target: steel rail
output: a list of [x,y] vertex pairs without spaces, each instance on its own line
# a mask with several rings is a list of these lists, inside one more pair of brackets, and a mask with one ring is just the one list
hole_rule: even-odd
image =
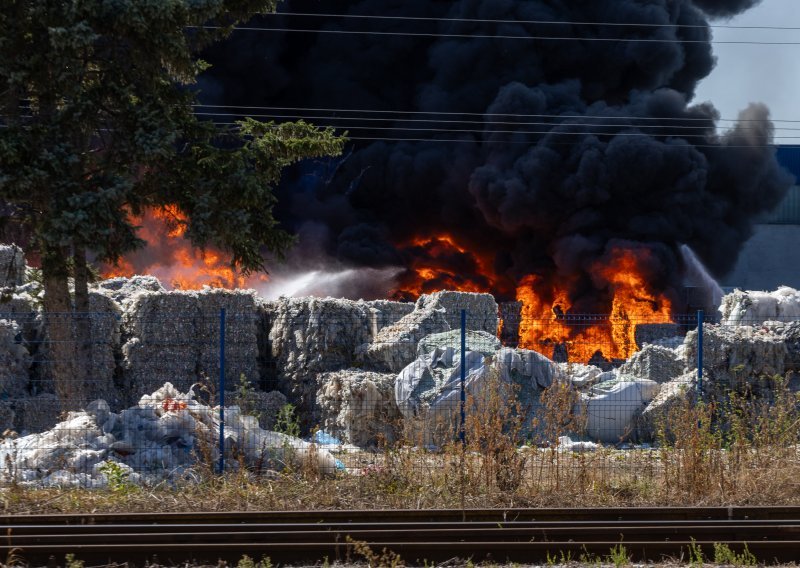
[[96,524],[119,523],[173,523],[254,522],[268,520],[272,522],[384,522],[429,521],[435,522],[454,521],[478,521],[497,522],[517,520],[539,521],[618,520],[681,520],[716,519],[722,520],[749,519],[771,519],[800,520],[800,506],[745,507],[646,507],[636,508],[614,507],[584,508],[540,508],[447,509],[340,510],[190,512],[142,513],[27,514],[0,514],[0,525],[34,524]]
[[246,554],[256,559],[266,555],[274,561],[287,563],[358,559],[358,548],[365,546],[378,553],[385,548],[401,556],[407,563],[438,562],[454,558],[515,562],[531,562],[557,558],[606,558],[613,547],[622,544],[635,561],[688,557],[690,546],[699,546],[707,553],[713,552],[715,543],[725,543],[738,553],[746,548],[763,562],[790,561],[800,558],[800,507],[589,509],[530,509],[443,511],[344,511],[56,515],[0,515],[0,554],[13,554],[36,566],[61,560],[68,553],[90,564],[199,561],[212,562],[222,559],[234,562]]

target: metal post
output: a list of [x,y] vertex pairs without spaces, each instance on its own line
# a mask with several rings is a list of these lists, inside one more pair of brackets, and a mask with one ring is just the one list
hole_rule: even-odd
[[465,392],[466,370],[466,310],[461,310],[461,363],[460,386],[460,424],[459,435],[463,446],[466,446],[465,421],[465,408],[466,396]]
[[703,326],[704,314],[703,310],[697,310],[697,328],[698,332],[697,355],[697,375],[698,397],[702,400],[703,384]]
[[219,380],[219,416],[220,420],[219,435],[219,474],[224,473],[225,467],[225,443],[224,420],[225,394],[225,328],[226,312],[225,308],[221,308],[220,313],[220,332],[219,355],[219,367],[220,371]]

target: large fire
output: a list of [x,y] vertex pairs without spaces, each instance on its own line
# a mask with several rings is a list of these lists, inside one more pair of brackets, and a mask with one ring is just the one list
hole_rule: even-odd
[[[650,285],[642,275],[641,264],[648,254],[646,250],[615,249],[608,264],[596,264],[591,268],[595,278],[606,284],[611,301],[610,312],[602,315],[590,314],[575,314],[571,312],[572,306],[566,291],[556,286],[547,286],[538,276],[529,276],[523,279],[517,290],[517,299],[523,304],[519,331],[520,347],[532,349],[551,357],[560,349],[561,355],[574,362],[587,362],[598,354],[606,359],[626,359],[636,352],[635,330],[638,324],[667,323],[671,322],[672,305],[669,299],[654,293]],[[548,288],[553,301],[543,301],[541,291]]]
[[[568,292],[567,282],[558,283],[539,275],[528,275],[514,285],[493,270],[490,253],[473,250],[462,245],[451,235],[440,233],[411,240],[398,248],[407,260],[408,268],[401,277],[392,297],[399,300],[412,300],[423,294],[444,290],[475,292],[492,292],[516,290],[516,298],[522,305],[518,346],[537,351],[549,357],[584,363],[599,355],[606,359],[627,359],[636,351],[635,330],[639,323],[667,323],[671,321],[672,304],[665,296],[655,293],[644,275],[643,265],[649,260],[648,250],[614,249],[603,263],[596,263],[591,268],[592,280],[597,282],[608,300],[604,315],[576,314]],[[193,248],[185,237],[186,217],[176,206],[148,210],[134,222],[140,227],[138,235],[149,244],[144,251],[132,254],[104,272],[104,277],[152,274],[174,289],[198,289],[204,286],[231,288],[250,287],[257,283],[236,273],[224,255],[212,249],[201,251]]]
[[398,248],[407,259],[408,269],[401,277],[393,297],[399,300],[413,300],[421,295],[442,290],[455,290],[467,292],[489,292],[497,289],[499,280],[494,274],[486,255],[470,250],[458,244],[454,238],[446,234],[436,235],[416,238]]
[[[142,216],[133,218],[133,223],[139,226],[137,235],[148,243],[143,251],[132,254],[123,259],[115,266],[108,266],[103,272],[103,277],[108,278],[119,276],[129,277],[135,274],[152,274],[172,288],[181,290],[199,289],[205,286],[225,288],[239,288],[251,286],[253,282],[239,274],[232,268],[229,259],[221,253],[213,249],[200,250],[193,248],[185,237],[187,222],[186,216],[175,206],[169,205],[164,207],[148,209]],[[262,280],[267,278],[263,275],[257,278]]]
[[[525,276],[516,286],[516,297],[523,305],[519,330],[519,346],[537,351],[549,357],[560,357],[572,362],[586,362],[599,355],[606,359],[626,359],[638,350],[635,338],[636,325],[643,323],[671,323],[672,305],[668,298],[654,292],[644,275],[643,264],[650,260],[648,251],[617,248],[612,251],[606,263],[591,266],[592,278],[599,283],[609,301],[605,314],[575,314],[565,283],[555,283],[536,275]],[[446,233],[433,236],[415,239],[400,249],[410,253],[410,268],[398,287],[394,297],[401,299],[409,299],[440,290],[455,290],[473,292],[495,292],[506,283],[492,269],[488,257],[467,249]]]

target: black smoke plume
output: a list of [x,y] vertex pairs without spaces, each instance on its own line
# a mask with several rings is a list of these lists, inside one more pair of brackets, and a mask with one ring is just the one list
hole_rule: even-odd
[[[681,284],[681,245],[688,245],[717,277],[731,269],[756,217],[779,203],[792,180],[776,163],[767,108],[755,104],[742,113],[745,120],[724,136],[715,128],[719,117],[712,104],[693,101],[696,85],[715,68],[708,18],[729,17],[758,3],[754,0],[316,0],[287,0],[278,8],[283,14],[254,20],[253,26],[308,29],[314,33],[238,31],[230,41],[207,55],[214,67],[201,80],[203,103],[229,106],[228,113],[259,114],[232,108],[238,105],[343,110],[339,111],[272,111],[277,115],[315,116],[312,122],[342,126],[353,139],[346,156],[335,163],[308,164],[291,172],[280,189],[279,218],[294,232],[313,225],[316,253],[344,267],[413,266],[427,248],[412,245],[414,237],[448,234],[463,248],[489,259],[489,265],[454,261],[463,270],[493,271],[492,291],[502,298],[512,297],[517,281],[530,273],[567,282],[576,305],[587,311],[607,309],[607,299],[591,270],[618,246],[649,251],[648,273],[659,292],[674,290]],[[415,20],[300,17],[296,13],[323,13],[421,17]],[[340,30],[412,35],[337,34]],[[653,25],[608,26],[598,22]],[[388,113],[350,112],[346,109],[366,109]]]

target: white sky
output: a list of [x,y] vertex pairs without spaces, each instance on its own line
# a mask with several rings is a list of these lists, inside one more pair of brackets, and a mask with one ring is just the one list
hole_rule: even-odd
[[[714,49],[718,62],[712,74],[700,84],[694,102],[711,101],[724,118],[734,118],[751,102],[764,102],[770,109],[772,119],[800,121],[800,45],[747,45],[715,44]],[[760,5],[729,21],[720,21],[711,23],[750,26],[769,26],[800,27],[800,0],[763,0]],[[800,31],[723,29],[718,28],[713,31],[715,40],[740,41],[790,41],[800,43]],[[800,131],[777,131],[776,136],[800,136]],[[800,140],[776,139],[776,143],[794,143]]]

